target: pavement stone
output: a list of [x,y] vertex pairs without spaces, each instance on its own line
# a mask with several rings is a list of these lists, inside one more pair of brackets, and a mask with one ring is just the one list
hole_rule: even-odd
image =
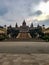
[[0,65],[49,65],[49,54],[16,54],[4,53],[0,53]]

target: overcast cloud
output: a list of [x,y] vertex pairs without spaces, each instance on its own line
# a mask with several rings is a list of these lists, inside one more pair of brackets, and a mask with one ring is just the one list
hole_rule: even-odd
[[[40,7],[42,5],[41,3],[43,2],[44,3],[46,4],[47,2],[49,2],[49,0],[0,0],[0,25],[5,25],[6,24],[6,25],[10,25],[11,24],[13,27],[17,21],[18,25],[21,25],[24,19],[26,20],[27,25],[30,25],[30,23],[32,23],[34,20],[33,19],[35,17],[39,16],[43,14],[43,10],[39,8],[38,10],[38,7]],[[37,22],[40,22],[41,24],[46,24],[47,27],[47,24],[46,23],[48,23],[49,26],[49,23],[48,22],[49,22],[49,18],[48,21],[47,20],[44,20],[45,22],[42,21],[37,21]],[[27,19],[29,18],[32,18],[31,20],[28,21]],[[43,22],[43,23],[41,23],[41,22]],[[41,4],[41,5],[40,4]],[[45,6],[46,6],[46,5]],[[33,17],[33,18],[32,18]]]

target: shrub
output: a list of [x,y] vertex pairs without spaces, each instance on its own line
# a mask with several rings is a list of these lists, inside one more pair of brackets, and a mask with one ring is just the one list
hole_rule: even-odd
[[49,41],[49,36],[47,35],[46,35],[41,38],[47,41]]
[[7,39],[8,39],[8,36],[4,34],[3,34],[1,35],[0,36],[0,41]]

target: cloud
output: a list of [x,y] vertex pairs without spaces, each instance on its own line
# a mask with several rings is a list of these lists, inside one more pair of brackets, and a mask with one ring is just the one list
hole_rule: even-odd
[[49,1],[49,0],[43,0],[45,3]]
[[[0,17],[0,25],[4,26],[6,24],[8,27],[10,25],[15,26],[16,22],[15,21],[13,22],[14,21],[11,22],[4,20]],[[11,25],[11,23],[12,23],[12,24]]]
[[32,22],[34,25],[35,26],[39,25],[37,24],[43,25],[44,23],[46,27],[49,27],[49,15],[46,15],[42,14],[38,16],[36,16],[28,17],[26,20],[27,22],[31,24]]
[[39,24],[42,25],[43,25],[44,23],[45,27],[49,27],[49,19],[46,20],[40,21],[39,20]]
[[36,20],[41,21],[49,19],[49,15],[46,15],[42,14],[38,16],[34,16],[27,18],[27,21],[31,21]]
[[[30,22],[33,22],[34,20],[42,21],[42,20],[45,20],[49,18],[49,15],[47,14],[45,15],[43,13],[46,12],[46,8],[49,8],[47,7],[48,6],[48,0],[47,0],[47,2],[45,3],[45,1],[42,0],[0,0],[0,21],[2,21],[3,24],[7,24],[8,25],[10,24],[12,25],[15,24],[17,21],[18,25],[21,25],[22,22],[23,22],[24,19],[26,20],[27,24],[30,24]],[[42,3],[44,3],[45,5],[44,7]],[[43,8],[40,7],[42,4]],[[45,9],[43,10],[43,9]],[[45,8],[44,8],[45,7]],[[45,10],[45,11],[44,11]],[[48,11],[49,11],[49,10]],[[0,24],[1,24],[1,23]]]
[[0,16],[4,16],[8,11],[8,9],[4,7],[3,7],[1,8],[0,9]]
[[43,12],[43,14],[49,14],[49,1],[45,3],[45,2],[42,1],[42,3],[41,1],[37,7],[35,7],[37,11],[38,10],[39,10]]
[[42,14],[42,11],[38,10],[33,14],[38,16]]

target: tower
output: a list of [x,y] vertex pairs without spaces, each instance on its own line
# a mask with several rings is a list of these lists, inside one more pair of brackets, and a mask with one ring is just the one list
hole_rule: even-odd
[[15,26],[17,28],[18,27],[17,22]]
[[22,26],[26,26],[26,24],[25,19],[22,24]]
[[17,37],[17,38],[24,39],[28,39],[32,38],[29,32],[29,28],[26,24],[25,19],[22,24],[22,27],[21,25],[19,29],[20,31]]

